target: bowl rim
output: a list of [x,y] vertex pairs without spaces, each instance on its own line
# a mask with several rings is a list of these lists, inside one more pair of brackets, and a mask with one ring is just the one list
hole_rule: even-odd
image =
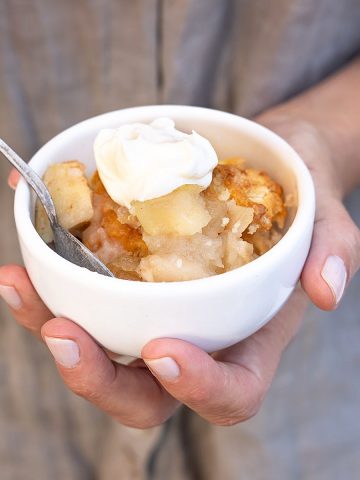
[[35,256],[41,256],[43,260],[51,269],[60,270],[81,282],[91,283],[98,288],[102,288],[132,292],[141,289],[142,293],[157,294],[176,293],[193,291],[200,292],[205,288],[208,294],[210,289],[216,289],[229,283],[238,282],[245,277],[257,275],[282,258],[286,252],[290,252],[292,246],[302,233],[305,228],[313,225],[315,212],[315,193],[313,181],[310,172],[301,158],[293,148],[282,138],[267,128],[253,121],[234,114],[208,108],[184,105],[150,105],[133,107],[111,111],[86,119],[64,130],[45,143],[30,159],[30,164],[40,162],[41,157],[45,155],[48,149],[74,136],[78,130],[97,123],[101,123],[105,119],[121,114],[132,113],[134,117],[155,116],[173,116],[190,115],[200,119],[210,115],[213,119],[233,125],[235,121],[245,132],[262,134],[262,141],[268,144],[282,156],[295,175],[298,202],[296,214],[286,233],[269,251],[244,266],[217,275],[193,280],[169,282],[143,282],[107,277],[78,266],[62,258],[43,241],[37,232],[31,220],[30,211],[30,187],[22,177],[15,191],[14,210],[16,226],[20,239],[30,252],[35,252]]

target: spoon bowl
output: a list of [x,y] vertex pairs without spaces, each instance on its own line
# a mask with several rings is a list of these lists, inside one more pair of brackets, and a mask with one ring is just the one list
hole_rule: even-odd
[[83,244],[73,235],[59,224],[54,204],[50,194],[47,188],[40,178],[31,167],[14,152],[4,141],[0,139],[0,151],[10,163],[14,166],[33,189],[41,202],[48,216],[53,233],[55,250],[61,257],[81,267],[87,268],[88,270],[112,277],[114,276],[109,269]]

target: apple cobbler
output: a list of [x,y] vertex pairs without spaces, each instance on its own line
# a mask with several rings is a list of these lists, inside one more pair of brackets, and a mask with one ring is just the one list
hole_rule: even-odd
[[[50,166],[43,177],[54,200],[60,223],[78,237],[118,278],[151,282],[192,280],[219,274],[244,265],[266,252],[281,238],[287,214],[282,189],[267,173],[247,167],[241,159],[233,158],[219,162],[212,171],[212,181],[206,189],[195,184],[183,185],[162,196],[143,201],[133,201],[129,207],[115,202],[108,193],[96,170],[89,180],[85,174],[85,166],[77,161],[69,161]],[[36,214],[36,229],[47,243],[52,242],[52,234],[46,215],[41,206],[37,203]]]

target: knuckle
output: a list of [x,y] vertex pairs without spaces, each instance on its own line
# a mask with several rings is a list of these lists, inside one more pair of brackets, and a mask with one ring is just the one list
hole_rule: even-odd
[[141,419],[137,418],[136,419],[132,418],[125,418],[121,415],[115,415],[114,417],[116,421],[122,425],[132,428],[144,430],[152,429],[161,425],[167,421],[167,418],[162,421],[156,421],[156,419],[140,418]]
[[130,404],[123,405],[115,400],[108,394],[108,390],[102,391],[101,386],[92,385],[75,377],[70,379],[64,378],[65,382],[70,390],[76,395],[87,400],[105,412],[121,424],[132,428],[143,429],[150,429],[164,424],[175,411],[175,406],[172,404],[166,407],[160,409],[158,405],[148,405],[140,411],[134,405]]
[[360,248],[360,231],[353,221],[349,220],[344,231],[346,231],[346,235],[344,235],[344,239],[347,250],[347,252],[351,275],[354,274],[359,267],[360,261],[360,256],[359,252]]
[[211,422],[213,425],[218,426],[224,427],[233,426],[244,421],[248,419],[247,417],[245,418],[237,416],[226,416],[228,417],[216,418]]
[[260,409],[260,405],[252,405],[254,406],[239,409],[239,410],[229,414],[225,416],[216,417],[211,419],[211,423],[217,426],[232,426],[243,422],[248,420],[256,415]]
[[173,408],[159,408],[159,405],[154,404],[144,411],[142,415],[137,417],[137,422],[139,422],[141,428],[150,428],[158,426],[164,424],[169,418],[173,414],[174,410]]
[[198,385],[192,389],[189,394],[188,398],[192,405],[196,406],[200,406],[207,405],[213,398],[213,394],[206,385]]
[[139,425],[136,425],[140,428],[144,428],[148,429],[162,425],[169,419],[170,415],[167,413],[165,414],[161,412],[157,411],[158,412],[154,412],[141,420]]
[[349,234],[351,243],[353,250],[353,254],[357,256],[360,248],[360,230],[352,221],[350,229],[349,227]]
[[173,414],[176,408],[173,404],[172,406],[163,408],[156,407],[150,408],[140,415],[136,414],[135,416],[133,411],[126,414],[123,412],[117,412],[112,415],[115,419],[117,421],[122,424],[132,428],[145,429],[150,429],[162,425],[168,421]]
[[93,386],[84,381],[76,381],[75,379],[67,380],[65,379],[67,385],[74,394],[91,402],[92,403],[98,403],[99,399],[100,399],[101,395]]
[[[321,227],[317,232],[321,231],[322,235],[326,234],[329,238],[333,238],[335,245],[339,250],[340,256],[343,256],[343,259],[350,269],[350,275],[354,274],[360,265],[360,230],[354,222],[345,207],[340,200],[331,204],[332,208],[328,208],[324,214],[316,219],[316,227]],[[323,236],[319,237],[323,240]]]
[[76,395],[83,398],[88,398],[89,393],[90,393],[87,387],[86,388],[83,384],[79,383],[72,384],[68,382],[67,384],[70,390]]
[[217,415],[210,419],[211,423],[217,426],[232,426],[250,419],[256,415],[259,411],[263,402],[266,393],[266,389],[263,385],[259,385],[258,389],[254,390],[250,397],[241,401],[236,407],[226,413],[226,415],[221,414]]
[[243,421],[251,418],[255,416],[259,411],[261,407],[263,401],[263,397],[258,396],[258,397],[252,400],[252,402],[245,406],[243,410],[240,414],[241,421]]

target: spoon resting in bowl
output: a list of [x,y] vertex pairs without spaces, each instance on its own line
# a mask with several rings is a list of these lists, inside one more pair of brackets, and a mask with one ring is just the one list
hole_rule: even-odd
[[47,188],[38,175],[26,164],[4,141],[0,139],[0,151],[7,159],[19,172],[35,192],[43,206],[49,219],[51,228],[53,232],[55,251],[63,258],[81,267],[87,268],[88,270],[112,277],[114,276],[110,270],[83,244],[73,235],[59,224],[54,204]]

